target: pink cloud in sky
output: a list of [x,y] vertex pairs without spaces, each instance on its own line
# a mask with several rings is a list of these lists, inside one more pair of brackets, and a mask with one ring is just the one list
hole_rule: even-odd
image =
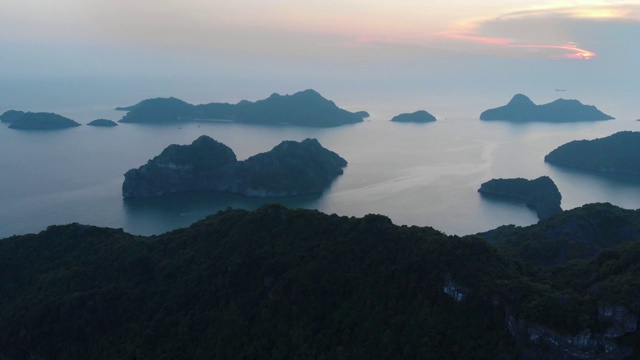
[[511,47],[522,48],[545,49],[551,49],[560,50],[568,52],[563,55],[565,59],[571,59],[588,60],[598,55],[596,53],[585,49],[580,48],[572,44],[566,45],[510,45]]
[[519,44],[510,39],[495,37],[488,37],[452,32],[443,32],[435,35],[437,36],[445,38],[471,42],[478,44],[506,48],[515,48],[536,50],[537,49],[541,50],[546,49],[564,51],[563,58],[568,59],[588,60],[598,55],[594,52],[589,50],[583,49],[572,43],[561,45],[537,44]]
[[[640,23],[640,5],[623,4],[625,5],[597,5],[587,6],[569,5],[553,6],[545,8],[533,8],[507,13],[492,17],[460,20],[457,26],[450,30],[434,34],[435,38],[449,42],[454,41],[461,47],[469,47],[473,44],[482,48],[475,47],[475,51],[498,51],[508,49],[520,49],[554,58],[560,58],[576,60],[588,60],[597,56],[596,52],[591,50],[580,47],[574,41],[580,39],[594,43],[585,33],[585,29],[594,29],[590,24],[600,25],[606,22],[611,24],[618,23]],[[520,52],[515,55],[527,55]]]
[[579,48],[576,44],[572,43],[562,45],[546,44],[527,44],[517,43],[511,39],[496,37],[492,37],[452,32],[444,32],[436,34],[436,36],[441,38],[452,39],[471,42],[482,45],[503,48],[538,50],[553,50],[562,52],[562,58],[574,60],[588,60],[598,55],[594,52],[586,49]]

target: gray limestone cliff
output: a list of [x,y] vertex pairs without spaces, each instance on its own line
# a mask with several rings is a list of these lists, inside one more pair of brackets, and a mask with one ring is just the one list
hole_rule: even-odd
[[589,360],[624,359],[634,354],[633,347],[621,344],[615,339],[637,331],[638,319],[635,314],[621,305],[604,305],[598,307],[598,321],[609,324],[603,332],[595,332],[588,328],[574,334],[562,333],[542,325],[516,318],[507,311],[507,328],[521,348],[522,358],[526,360],[543,359]]

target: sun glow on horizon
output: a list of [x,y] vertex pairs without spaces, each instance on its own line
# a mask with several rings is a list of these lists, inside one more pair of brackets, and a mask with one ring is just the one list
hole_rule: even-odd
[[[509,49],[550,50],[546,54],[551,58],[561,58],[575,60],[588,60],[598,56],[595,51],[579,47],[576,42],[566,40],[580,38],[581,32],[567,33],[567,24],[575,24],[580,21],[631,21],[640,22],[640,7],[636,5],[615,5],[605,2],[598,2],[585,5],[578,5],[572,2],[561,2],[540,6],[532,6],[528,8],[509,12],[496,16],[459,19],[451,29],[433,34],[435,38],[443,40],[453,40],[463,43],[471,43],[486,47]],[[542,34],[538,34],[534,25],[541,25]],[[501,32],[509,36],[500,36]],[[558,52],[563,52],[562,56],[558,56]]]

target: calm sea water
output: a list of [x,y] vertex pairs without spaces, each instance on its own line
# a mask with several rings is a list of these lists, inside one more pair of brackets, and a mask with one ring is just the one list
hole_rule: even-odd
[[[463,109],[432,95],[432,106],[420,106],[419,101],[398,104],[367,102],[359,98],[350,104],[336,103],[351,110],[369,110],[373,116],[364,123],[328,129],[270,126],[253,126],[223,123],[197,123],[165,126],[122,124],[114,128],[99,128],[87,126],[55,131],[17,131],[0,125],[0,200],[0,237],[40,231],[50,225],[74,222],[118,228],[136,234],[156,234],[190,224],[210,214],[227,207],[256,208],[266,203],[278,202],[289,206],[317,209],[327,213],[354,216],[376,213],[387,215],[397,224],[431,226],[448,234],[464,235],[491,229],[504,224],[528,225],[537,222],[536,214],[519,203],[497,201],[481,197],[477,192],[480,184],[492,178],[509,177],[535,178],[546,174],[555,181],[563,196],[562,207],[567,210],[590,202],[609,202],[625,208],[640,208],[640,180],[631,178],[614,178],[555,168],[543,162],[544,155],[558,146],[570,140],[603,137],[622,130],[640,130],[631,108],[622,106],[625,98],[615,97],[597,104],[600,109],[617,117],[614,121],[565,124],[534,124],[518,125],[501,122],[481,122],[477,117],[482,110],[507,103],[508,95],[469,103]],[[302,140],[308,137],[317,138],[321,144],[343,156],[350,163],[343,173],[323,195],[288,199],[258,199],[216,194],[190,194],[143,200],[122,200],[121,193],[123,175],[128,169],[142,165],[169,145],[190,143],[200,135],[207,135],[230,146],[240,159],[269,150],[283,140]],[[116,120],[122,115],[109,110],[115,106],[134,104],[137,100],[126,103],[59,109],[22,109],[38,111],[56,111],[85,123],[94,118],[107,117]],[[425,108],[439,117],[439,122],[425,124],[395,124],[387,120],[395,114]],[[549,94],[550,101],[564,94]]]

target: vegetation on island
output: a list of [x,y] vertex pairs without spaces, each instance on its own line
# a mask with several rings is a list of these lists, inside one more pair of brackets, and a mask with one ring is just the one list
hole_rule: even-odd
[[22,117],[25,113],[26,112],[15,110],[9,110],[0,115],[0,121],[4,123],[11,123],[16,120]]
[[533,180],[521,178],[503,179],[493,179],[482,184],[478,191],[483,195],[494,196],[501,198],[509,198],[524,201],[527,206],[536,211],[539,219],[546,219],[562,212],[560,205],[562,197],[558,189],[553,180],[546,176],[543,176]]
[[104,127],[113,127],[118,125],[117,123],[111,120],[105,119],[97,119],[88,123],[87,125],[93,126]]
[[578,140],[567,143],[555,149],[545,156],[544,161],[554,165],[604,173],[628,175],[640,175],[640,136],[640,132],[622,131],[606,137],[592,140]]
[[597,109],[595,106],[583,104],[577,100],[558,99],[550,103],[539,105],[534,104],[528,97],[522,94],[516,94],[507,105],[492,109],[487,110],[481,113],[480,120],[500,120],[518,122],[528,122],[532,121],[547,122],[565,122],[588,121],[609,120],[614,118]]
[[432,122],[436,121],[436,118],[425,110],[421,110],[411,113],[404,113],[393,117],[390,121],[397,122],[413,122],[417,123]]
[[370,117],[370,114],[366,111],[357,111],[353,113],[355,114],[355,115],[363,119]]
[[523,261],[540,266],[552,266],[566,263],[576,259],[590,259],[605,250],[611,249],[625,243],[632,242],[640,239],[640,210],[626,210],[607,203],[586,204],[581,207],[565,211],[561,214],[533,225],[523,227],[511,225],[504,226],[476,235],[513,254]]
[[222,120],[254,124],[275,124],[324,127],[336,126],[361,122],[365,116],[364,112],[353,113],[336,106],[334,102],[326,99],[314,90],[309,89],[290,95],[281,95],[274,93],[269,98],[253,102],[244,100],[236,104],[216,103],[193,105],[175,98],[159,98],[145,100],[133,106],[116,108],[116,110],[127,111],[127,114],[119,121],[125,123],[155,123]]
[[[134,236],[119,230],[75,224],[49,227],[45,232],[0,240],[0,324],[0,354],[3,358],[82,359],[136,358],[140,359],[317,358],[394,358],[457,359],[540,358],[593,359],[605,357],[615,359],[640,353],[637,322],[640,287],[640,245],[636,242],[609,249],[590,261],[573,262],[547,269],[530,266],[477,238],[449,237],[431,228],[397,226],[384,216],[370,215],[360,218],[327,215],[311,210],[292,210],[279,206],[267,206],[255,211],[225,210],[186,228],[151,237]],[[566,343],[580,335],[585,341]]]
[[229,147],[206,136],[202,136],[189,145],[170,145],[159,155],[138,169],[131,169],[126,173],[122,189],[124,198],[150,197],[168,194],[195,191],[213,191],[265,197],[292,196],[320,193],[338,176],[342,174],[347,162],[337,154],[322,147],[316,139],[306,139],[301,142],[285,141],[275,147],[271,151],[255,155],[243,161],[237,161],[235,154]]
[[39,130],[60,129],[79,126],[80,124],[70,119],[54,113],[38,112],[36,113],[11,110],[1,114],[2,122],[10,123],[9,128],[16,129],[23,129],[28,130],[30,129]]

